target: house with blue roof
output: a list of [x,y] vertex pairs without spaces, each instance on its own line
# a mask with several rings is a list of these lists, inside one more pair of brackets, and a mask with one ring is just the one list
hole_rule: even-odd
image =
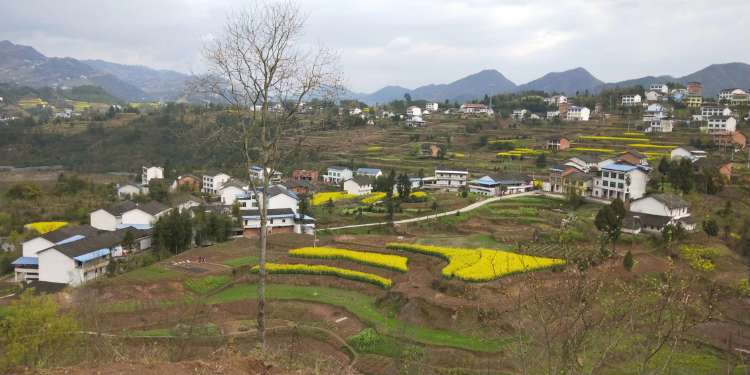
[[379,177],[383,175],[383,173],[380,169],[374,168],[358,168],[355,172],[355,174],[359,176],[363,176],[375,178]]
[[650,170],[647,166],[630,164],[623,161],[619,161],[601,166],[593,181],[592,197],[601,199],[612,200],[619,198],[624,201],[628,201],[638,199],[644,196],[646,192],[646,187],[648,183]]
[[510,194],[515,194],[533,190],[533,184],[531,180],[528,176],[518,175],[512,175],[494,176],[486,175],[478,179],[473,180],[468,183],[469,192],[485,196],[498,196]]

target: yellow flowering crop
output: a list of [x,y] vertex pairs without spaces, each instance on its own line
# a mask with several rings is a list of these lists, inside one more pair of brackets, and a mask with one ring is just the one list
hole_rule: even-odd
[[[373,274],[335,267],[321,265],[289,264],[267,263],[266,268],[267,272],[271,274],[298,274],[319,275],[334,276],[346,279],[370,283],[386,289],[392,287],[392,280]],[[255,266],[250,270],[253,272],[258,272],[260,266]]]
[[411,192],[410,195],[411,198],[419,199],[428,197],[426,192],[419,191],[415,191],[417,192]]
[[580,136],[577,138],[585,140],[589,140],[618,141],[629,141],[644,142],[648,142],[649,140],[648,138],[644,138],[640,137],[637,138],[633,137],[626,137],[604,136]]
[[653,144],[633,143],[635,144],[630,144],[628,145],[629,147],[640,148],[664,149],[672,149],[677,147],[678,146],[670,145],[659,145]]
[[578,147],[576,148],[572,148],[572,150],[577,151],[587,151],[591,152],[608,153],[612,153],[615,151],[611,149],[597,148],[590,148]]
[[373,204],[385,198],[387,193],[383,192],[375,192],[371,194],[370,194],[361,200],[362,203],[367,204]]
[[69,223],[68,222],[60,221],[49,221],[45,222],[37,222],[29,223],[24,226],[29,229],[33,229],[39,233],[44,234],[56,230],[65,226]]
[[408,270],[407,264],[408,258],[397,255],[385,254],[372,252],[358,251],[329,247],[305,247],[296,249],[289,250],[289,255],[299,257],[325,259],[341,259],[348,260],[372,266],[381,267],[403,272]]
[[345,192],[320,192],[322,193],[317,193],[313,195],[312,201],[312,205],[316,206],[327,203],[330,200],[336,201],[339,200],[356,198],[358,195],[349,194]]
[[503,251],[483,249],[454,248],[412,244],[408,243],[388,243],[387,248],[416,252],[440,257],[448,261],[448,265],[441,270],[444,277],[456,277],[461,280],[478,282],[494,280],[507,275],[542,269],[565,264],[565,260],[524,255]]

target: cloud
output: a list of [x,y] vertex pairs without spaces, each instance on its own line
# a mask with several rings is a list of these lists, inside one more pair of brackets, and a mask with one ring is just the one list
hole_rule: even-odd
[[[321,43],[339,52],[343,72],[350,86],[357,91],[370,91],[392,84],[414,87],[424,84],[449,82],[485,68],[496,68],[516,83],[524,83],[549,72],[583,66],[603,80],[613,81],[651,74],[686,74],[713,63],[750,60],[750,49],[742,48],[748,41],[743,27],[750,22],[750,4],[745,0],[722,0],[721,4],[704,0],[664,0],[657,2],[617,0],[421,0],[360,0],[355,4],[342,0],[300,0],[301,7],[309,15],[305,43]],[[0,2],[0,38],[34,46],[46,55],[94,58],[188,72],[202,70],[201,46],[221,33],[222,25],[228,14],[249,3],[245,0],[131,0],[124,2],[105,2],[93,0],[27,0]]]

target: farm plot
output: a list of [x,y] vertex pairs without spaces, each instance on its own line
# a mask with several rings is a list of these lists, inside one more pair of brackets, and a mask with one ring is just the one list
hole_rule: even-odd
[[372,252],[358,251],[329,247],[307,247],[290,250],[289,255],[296,257],[323,259],[340,259],[352,261],[363,264],[390,269],[402,272],[406,272],[408,269],[407,264],[408,258],[402,256],[378,253]]
[[391,249],[407,251],[440,257],[448,261],[448,265],[442,269],[443,276],[455,278],[465,281],[480,282],[489,281],[513,274],[526,272],[564,265],[566,260],[523,255],[504,251],[485,249],[453,248],[405,243],[390,243],[386,246]]

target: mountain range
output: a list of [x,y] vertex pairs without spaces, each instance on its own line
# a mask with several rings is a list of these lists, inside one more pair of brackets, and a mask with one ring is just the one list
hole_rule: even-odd
[[[595,93],[608,88],[638,85],[647,86],[653,83],[677,82],[685,84],[692,81],[703,82],[705,96],[715,96],[723,88],[739,88],[750,89],[750,64],[736,63],[715,64],[682,77],[668,75],[643,77],[619,82],[605,83],[582,67],[560,72],[552,72],[530,82],[518,85],[507,78],[497,70],[487,69],[446,84],[430,84],[411,89],[400,86],[387,86],[372,93],[359,93],[348,91],[342,94],[342,98],[359,100],[370,104],[402,99],[408,93],[413,100],[455,101],[464,102],[489,95],[529,91],[557,92],[569,95],[586,91]],[[15,44],[9,41],[0,41],[0,81],[37,88],[44,87],[74,87],[88,85],[99,86],[108,93],[125,101],[142,101],[159,100],[170,101],[185,97],[185,86],[190,76],[179,72],[153,69],[143,66],[126,65],[98,60],[79,60],[69,57],[61,58],[44,56],[32,47]]]
[[587,91],[595,93],[605,89],[640,85],[645,87],[651,84],[673,82],[685,84],[694,81],[704,83],[704,96],[717,96],[720,90],[727,88],[737,88],[750,89],[750,64],[736,63],[714,64],[698,71],[678,78],[670,75],[649,76],[617,82],[606,83],[594,76],[585,69],[580,67],[566,71],[548,73],[539,78],[524,84],[518,85],[509,80],[496,70],[484,70],[448,84],[432,84],[419,87],[413,90],[398,86],[388,86],[369,94],[347,93],[348,98],[359,100],[369,104],[384,103],[394,100],[403,99],[405,94],[409,94],[413,100],[432,100],[440,102],[447,100],[460,102],[484,97],[484,95],[501,94],[529,91],[543,91],[549,93],[555,92],[570,95]]
[[68,88],[91,85],[100,87],[110,94],[125,101],[176,100],[183,95],[185,83],[189,80],[189,75],[167,70],[157,70],[142,66],[123,65],[99,60],[79,60],[68,57],[62,58],[45,56],[32,47],[15,44],[9,41],[0,41],[0,81],[34,88],[49,87]]

